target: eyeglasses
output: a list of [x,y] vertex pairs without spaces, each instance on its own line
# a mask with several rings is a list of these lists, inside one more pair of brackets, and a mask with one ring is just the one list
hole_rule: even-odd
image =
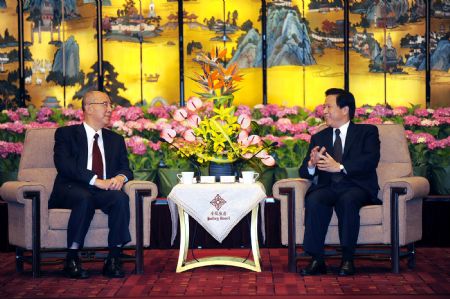
[[110,102],[106,102],[106,101],[104,102],[96,102],[90,103],[87,105],[99,104],[97,105],[102,105],[106,108],[108,108],[109,107],[114,109],[115,107],[115,105]]

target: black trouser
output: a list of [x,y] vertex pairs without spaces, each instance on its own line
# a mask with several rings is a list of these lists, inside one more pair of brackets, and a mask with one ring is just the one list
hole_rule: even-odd
[[305,223],[304,246],[305,251],[314,257],[319,259],[323,258],[325,239],[332,216],[334,206],[338,220],[339,237],[343,252],[343,259],[352,259],[354,253],[358,237],[360,225],[359,209],[365,205],[372,204],[369,194],[364,190],[350,182],[342,181],[339,183],[332,183],[325,187],[318,189],[312,191],[306,195],[305,204]]
[[108,225],[109,229],[108,240],[108,246],[113,247],[119,245],[124,245],[131,240],[129,229],[130,216],[129,199],[127,195],[122,191],[114,190],[102,190],[95,187],[74,184],[68,184],[62,187],[56,187],[49,203],[49,208],[57,208],[72,209],[68,224],[67,241],[68,248],[75,242],[79,244],[82,249],[85,237],[87,233],[96,209],[101,209],[104,213],[108,215]]

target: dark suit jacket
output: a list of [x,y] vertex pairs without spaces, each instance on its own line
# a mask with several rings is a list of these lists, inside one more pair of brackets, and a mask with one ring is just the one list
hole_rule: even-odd
[[[380,157],[380,144],[377,126],[362,124],[356,125],[350,121],[344,147],[344,151],[341,164],[343,164],[347,173],[346,177],[352,182],[368,192],[374,202],[378,202],[377,195],[379,189],[376,171]],[[311,150],[316,146],[320,147],[324,146],[329,154],[333,156],[333,128],[329,127],[312,136],[311,141],[307,155],[304,160],[300,169],[300,176],[311,180],[315,177],[309,175],[307,167]],[[315,173],[318,178],[317,183],[311,186],[308,192],[321,188],[330,184],[331,180],[331,173],[319,170],[317,167]]]
[[[95,174],[86,168],[87,164],[88,154],[87,136],[83,125],[76,125],[58,128],[55,133],[54,158],[54,162],[58,173],[55,180],[53,191],[51,198],[55,195],[55,190],[64,190],[66,185],[75,183],[84,184],[88,187],[90,181]],[[130,169],[126,147],[123,137],[107,129],[102,129],[102,133],[105,157],[106,169],[106,178],[108,179],[120,174],[125,175],[129,180],[133,180],[133,175]]]

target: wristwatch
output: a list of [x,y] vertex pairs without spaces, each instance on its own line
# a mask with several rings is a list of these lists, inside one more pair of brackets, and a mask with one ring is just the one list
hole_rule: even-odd
[[344,167],[341,163],[339,166],[341,174],[343,172],[344,168]]

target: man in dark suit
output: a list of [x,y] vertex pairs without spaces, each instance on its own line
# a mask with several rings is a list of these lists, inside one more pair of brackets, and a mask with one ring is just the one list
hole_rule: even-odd
[[376,170],[380,157],[380,144],[377,127],[370,125],[355,125],[352,121],[355,111],[355,100],[352,94],[341,89],[333,88],[326,91],[326,97],[324,107],[324,117],[328,128],[312,136],[308,153],[300,169],[300,176],[315,181],[306,194],[305,205],[305,223],[304,250],[312,257],[308,266],[300,272],[304,275],[325,274],[327,270],[324,258],[324,243],[328,228],[334,209],[337,215],[339,236],[342,249],[342,260],[339,272],[341,276],[353,275],[355,271],[353,260],[360,224],[359,211],[364,205],[381,203],[377,198],[378,186]]
[[123,137],[105,128],[109,124],[112,108],[109,96],[103,92],[91,91],[85,94],[82,101],[82,107],[84,114],[84,124],[58,128],[55,133],[54,160],[58,173],[56,177],[53,190],[49,202],[49,208],[63,208],[72,210],[68,224],[67,241],[68,251],[64,267],[65,274],[72,278],[89,278],[89,273],[82,268],[79,256],[79,249],[83,247],[85,237],[96,209],[100,209],[108,215],[109,233],[108,237],[109,253],[103,268],[103,275],[110,277],[124,277],[120,258],[122,246],[131,240],[129,229],[130,214],[129,207],[129,198],[121,189],[126,181],[134,179],[129,167],[126,147]]

